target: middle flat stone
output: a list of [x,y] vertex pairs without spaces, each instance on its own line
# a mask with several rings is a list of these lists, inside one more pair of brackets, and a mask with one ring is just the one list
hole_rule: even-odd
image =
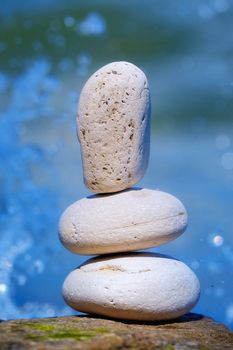
[[108,253],[121,252],[148,248],[160,245],[174,239],[184,232],[187,225],[187,214],[183,205],[178,199],[171,195],[162,191],[136,188],[132,188],[115,194],[95,195],[79,200],[68,207],[62,215],[59,225],[59,233],[60,239],[65,247],[75,253],[86,255],[104,254]]

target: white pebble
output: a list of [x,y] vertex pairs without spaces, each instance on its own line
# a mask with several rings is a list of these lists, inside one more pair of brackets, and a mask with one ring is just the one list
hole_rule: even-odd
[[92,191],[98,193],[107,193],[120,191],[130,187],[138,182],[143,176],[147,167],[149,155],[150,139],[150,99],[147,79],[143,72],[133,64],[126,62],[113,62],[103,67],[93,74],[86,83],[81,93],[78,110],[77,125],[78,136],[81,146],[81,150],[84,172],[84,180],[87,187]]
[[183,233],[187,225],[187,214],[183,205],[178,199],[171,195],[162,191],[136,188],[132,188],[118,193],[106,195],[95,195],[79,200],[67,208],[60,219],[59,228],[60,239],[65,247],[75,253],[87,255],[113,253],[140,249],[144,249],[160,245],[174,239],[178,236]]
[[200,289],[199,281],[194,273],[184,263],[169,257],[163,255],[148,253],[128,253],[130,254],[108,256],[107,258],[96,258],[89,260],[83,265],[70,273],[66,279],[63,286],[63,295],[67,304],[78,311],[112,317],[133,320],[164,320],[176,318],[186,313],[192,309],[199,299]]

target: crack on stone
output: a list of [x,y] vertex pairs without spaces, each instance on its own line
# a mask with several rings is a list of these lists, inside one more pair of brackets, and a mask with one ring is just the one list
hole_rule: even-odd
[[80,269],[85,272],[94,272],[103,271],[120,272],[124,272],[130,274],[142,273],[152,271],[151,269],[144,269],[137,271],[128,271],[121,267],[116,265],[106,265],[95,269],[85,270],[85,266],[81,267]]
[[118,227],[113,227],[105,229],[102,229],[101,232],[105,232],[111,230],[111,231],[120,230],[134,226],[141,226],[147,224],[154,223],[160,221],[166,220],[168,219],[177,217],[185,215],[184,211],[174,215],[167,216],[162,218],[157,218],[154,220],[145,221],[141,222],[131,222],[130,224]]
[[127,271],[122,268],[118,266],[114,265],[105,265],[107,266],[103,266],[92,271],[115,271],[126,272],[124,271]]

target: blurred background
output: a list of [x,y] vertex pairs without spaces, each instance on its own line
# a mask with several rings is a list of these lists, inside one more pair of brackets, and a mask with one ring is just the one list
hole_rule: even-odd
[[147,74],[151,90],[153,115],[151,153],[150,164],[146,175],[139,185],[151,188],[157,188],[174,194],[185,204],[189,215],[189,225],[185,234],[175,241],[161,247],[150,250],[169,254],[183,261],[193,269],[201,281],[202,291],[201,299],[194,311],[211,316],[233,328],[233,118],[233,2],[229,0],[181,0],[177,2],[170,0],[145,1],[133,0],[98,0],[94,1],[36,0],[10,1],[0,3],[0,233],[0,318],[5,319],[72,314],[72,310],[64,305],[61,295],[61,288],[66,275],[87,258],[73,255],[62,247],[57,237],[57,224],[62,211],[74,201],[89,194],[83,183],[79,147],[76,137],[75,124],[76,108],[81,88],[86,80],[95,70],[112,61],[127,60],[139,66]]

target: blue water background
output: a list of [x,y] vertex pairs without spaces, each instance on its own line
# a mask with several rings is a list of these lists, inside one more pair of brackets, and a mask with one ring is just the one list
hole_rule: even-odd
[[140,66],[147,73],[151,89],[153,114],[151,156],[148,171],[139,186],[158,188],[176,195],[186,206],[189,216],[189,226],[184,235],[175,241],[152,250],[172,255],[188,264],[199,277],[202,289],[201,299],[194,311],[211,316],[233,328],[233,170],[233,38],[232,34],[233,4],[229,0],[176,2],[162,1],[91,1],[70,1],[68,6],[65,1],[11,1],[0,5],[0,226],[0,319],[62,315],[68,315],[74,312],[64,304],[61,295],[62,283],[68,273],[87,258],[73,255],[62,247],[57,237],[57,224],[61,213],[72,202],[89,194],[83,183],[79,146],[76,139],[75,122],[76,108],[81,87],[89,75],[102,65],[114,60],[128,60]]

